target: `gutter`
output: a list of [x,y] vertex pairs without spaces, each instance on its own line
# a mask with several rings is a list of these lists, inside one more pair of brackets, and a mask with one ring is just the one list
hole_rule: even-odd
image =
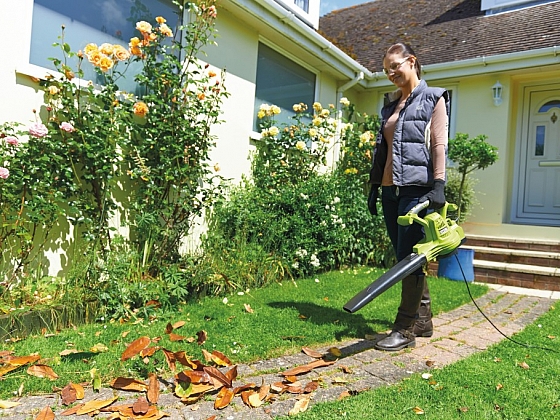
[[371,77],[372,72],[349,56],[306,24],[292,12],[288,10],[274,0],[226,0],[222,3],[231,3],[239,7],[245,12],[251,15],[283,35],[292,42],[298,45],[321,60],[346,77],[352,82],[356,74],[364,73],[365,78],[360,80]]

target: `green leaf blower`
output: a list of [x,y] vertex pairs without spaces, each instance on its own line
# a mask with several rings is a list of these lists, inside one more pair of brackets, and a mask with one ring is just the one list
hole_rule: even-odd
[[398,224],[405,226],[416,222],[423,226],[425,237],[415,245],[411,254],[402,260],[346,303],[343,308],[348,312],[353,313],[360,309],[382,293],[397,283],[401,280],[426,264],[439,258],[451,255],[465,240],[463,229],[453,220],[447,219],[447,210],[456,211],[458,207],[454,204],[447,203],[439,210],[432,212],[421,218],[418,213],[429,206],[429,201],[425,201],[412,208],[406,215],[398,217]]

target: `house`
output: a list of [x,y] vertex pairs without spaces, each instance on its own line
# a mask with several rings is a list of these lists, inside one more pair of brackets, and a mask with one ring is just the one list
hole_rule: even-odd
[[[320,0],[222,0],[218,3],[217,46],[207,46],[204,60],[217,69],[227,69],[226,86],[230,96],[222,106],[224,123],[214,127],[218,142],[211,159],[220,166],[223,177],[238,180],[250,170],[249,156],[258,138],[255,128],[258,107],[264,102],[281,106],[284,115],[290,115],[294,102],[336,104],[342,96],[348,97],[362,112],[379,113],[385,93],[393,89],[381,70],[381,58],[386,47],[396,41],[409,42],[414,46],[423,64],[425,78],[429,84],[446,87],[452,95],[451,133],[487,134],[491,143],[499,147],[500,159],[495,165],[476,174],[479,206],[464,227],[466,233],[554,240],[560,239],[560,122],[555,121],[560,112],[560,31],[557,24],[560,8],[559,1],[455,0],[380,0],[336,11],[319,19]],[[0,22],[6,34],[11,34],[0,47],[0,51],[6,59],[0,69],[0,81],[5,100],[0,103],[0,122],[17,121],[26,124],[34,120],[32,111],[42,105],[43,93],[33,79],[44,77],[49,68],[47,57],[54,55],[51,44],[57,41],[61,25],[65,25],[67,40],[74,51],[83,48],[87,42],[114,42],[127,38],[134,25],[134,13],[147,9],[154,15],[172,16],[176,9],[171,0],[75,0],[66,6],[55,0],[20,0],[0,5]],[[64,269],[65,257],[58,251],[51,251],[49,273],[55,275]],[[336,159],[336,148],[330,159]]]

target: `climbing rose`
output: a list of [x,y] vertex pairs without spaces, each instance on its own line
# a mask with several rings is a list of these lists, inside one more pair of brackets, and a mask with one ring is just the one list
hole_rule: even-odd
[[5,179],[7,179],[9,176],[9,170],[7,168],[1,167],[0,168],[0,178]]
[[5,138],[6,143],[7,143],[14,146],[18,146],[19,144],[19,142],[17,138],[13,136],[9,136]]
[[135,102],[133,109],[134,114],[138,116],[143,117],[148,113],[148,107],[144,102],[140,101],[136,103]]
[[48,131],[47,127],[43,124],[39,122],[36,122],[29,127],[29,134],[34,137],[39,138],[45,137],[48,133]]
[[66,132],[71,133],[75,131],[75,129],[73,125],[67,122],[62,122],[60,125],[60,129]]

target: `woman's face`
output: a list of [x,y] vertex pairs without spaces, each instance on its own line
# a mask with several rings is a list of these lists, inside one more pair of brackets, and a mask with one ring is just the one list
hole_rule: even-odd
[[417,77],[414,65],[415,63],[415,56],[404,56],[400,53],[393,53],[386,55],[383,61],[383,70],[391,82],[398,87],[401,87]]

